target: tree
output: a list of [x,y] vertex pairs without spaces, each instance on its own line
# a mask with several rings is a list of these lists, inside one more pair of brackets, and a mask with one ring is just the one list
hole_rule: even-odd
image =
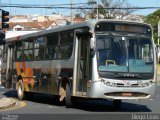
[[144,18],[146,19],[143,21],[149,24],[151,24],[151,25],[153,28],[153,35],[155,43],[158,43],[158,23],[160,19],[160,10],[155,11],[154,13],[150,14]]
[[107,13],[109,13],[107,16],[107,17],[112,18],[116,18],[118,16],[119,19],[123,19],[123,17],[130,14],[136,10],[134,9],[118,9],[121,8],[131,8],[132,6],[126,1],[128,0],[101,0],[102,4],[103,4],[104,8],[114,8],[112,9],[107,10]]
[[[79,12],[77,13],[81,13],[81,16],[83,13],[83,16],[88,16],[89,19],[95,19],[97,16],[97,5],[98,7],[98,14],[99,18],[106,19],[112,19],[117,18],[117,15],[119,19],[123,19],[123,17],[133,12],[134,11],[136,10],[132,9],[117,9],[120,8],[128,8],[132,6],[126,1],[128,0],[88,0],[88,5],[79,6],[84,9],[79,9]],[[88,8],[90,9],[85,9]],[[111,9],[106,9],[109,8]]]

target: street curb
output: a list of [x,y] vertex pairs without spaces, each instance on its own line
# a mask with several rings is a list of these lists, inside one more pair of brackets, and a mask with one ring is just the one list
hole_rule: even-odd
[[0,110],[7,109],[12,107],[16,105],[16,101],[12,98],[8,98],[4,97],[2,98],[0,98]]

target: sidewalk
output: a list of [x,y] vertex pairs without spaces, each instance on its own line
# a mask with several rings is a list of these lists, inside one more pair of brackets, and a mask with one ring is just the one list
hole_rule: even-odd
[[12,98],[9,98],[3,97],[1,98],[0,99],[0,110],[6,109],[12,107],[16,105],[16,100]]
[[[0,95],[0,111],[3,110],[13,107],[16,105],[16,100],[13,98],[5,97],[4,95]],[[0,80],[0,86],[1,84],[1,78]]]

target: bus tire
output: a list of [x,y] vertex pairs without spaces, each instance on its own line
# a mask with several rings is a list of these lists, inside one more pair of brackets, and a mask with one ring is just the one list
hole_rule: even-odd
[[23,81],[21,80],[19,80],[17,86],[17,91],[18,99],[21,100],[25,99],[25,95]]
[[120,109],[122,101],[120,100],[113,100],[113,105],[116,110]]
[[71,98],[71,89],[69,85],[69,83],[67,83],[66,86],[66,92],[65,103],[67,108],[69,108],[73,106],[73,104]]

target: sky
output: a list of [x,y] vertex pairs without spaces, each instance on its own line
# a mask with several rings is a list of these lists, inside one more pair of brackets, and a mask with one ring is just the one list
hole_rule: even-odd
[[[10,15],[21,15],[38,14],[50,14],[54,12],[59,13],[70,16],[70,10],[68,9],[45,9],[29,8],[13,8],[9,7],[11,8],[1,8],[10,12]],[[70,2],[71,0],[0,0],[2,5],[6,3],[11,4],[29,4],[33,5],[31,4],[38,5],[49,5],[66,4],[70,4]],[[160,7],[160,0],[126,0],[129,2],[131,6],[140,7]],[[138,10],[134,12],[134,14],[147,15],[152,13],[157,10],[155,9],[149,9],[145,10]],[[89,0],[72,0],[75,3],[85,3]],[[77,11],[75,10],[74,12],[76,13]]]
[[[160,7],[160,0],[127,0],[132,6],[145,7]],[[138,10],[134,12],[135,14],[146,15],[153,13],[153,12],[157,10],[155,9],[146,9],[148,10],[144,9],[146,10]]]

